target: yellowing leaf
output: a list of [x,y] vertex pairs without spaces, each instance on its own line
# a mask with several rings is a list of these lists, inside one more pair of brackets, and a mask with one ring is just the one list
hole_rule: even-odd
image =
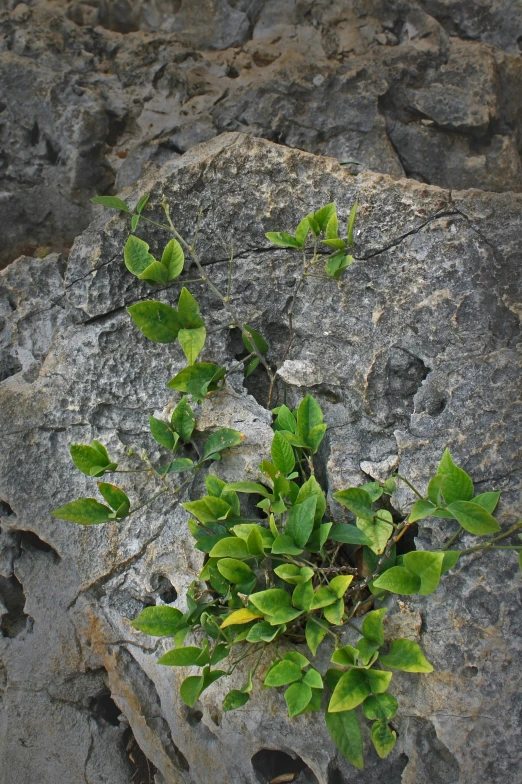
[[221,628],[225,628],[231,625],[242,624],[250,623],[249,622],[263,617],[262,615],[253,613],[253,612],[246,608],[242,608],[233,612],[230,616],[229,615],[221,625]]

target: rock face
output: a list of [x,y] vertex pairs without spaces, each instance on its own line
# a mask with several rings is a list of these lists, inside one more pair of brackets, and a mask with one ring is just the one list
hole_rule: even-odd
[[94,216],[89,197],[131,184],[147,169],[225,131],[241,131],[311,152],[360,163],[349,167],[355,173],[364,168],[451,188],[478,188],[495,191],[522,191],[521,140],[522,64],[518,47],[522,37],[522,5],[519,0],[338,0],[139,0],[35,0],[27,3],[3,0],[0,13],[0,167],[3,222],[0,262],[10,262],[21,252],[32,254],[36,246],[67,247]]
[[[388,634],[419,639],[436,671],[429,676],[399,674],[394,681],[399,704],[397,749],[381,762],[366,743],[367,770],[358,773],[336,752],[318,713],[287,721],[281,695],[257,689],[247,709],[222,714],[223,687],[217,682],[191,711],[178,699],[179,672],[155,664],[166,643],[132,630],[129,623],[147,604],[183,605],[185,591],[203,562],[186,528],[187,513],[159,502],[121,523],[83,528],[51,518],[51,508],[94,491],[94,482],[72,468],[68,444],[98,438],[129,468],[136,464],[125,452],[137,444],[159,456],[148,432],[148,415],[169,410],[175,402],[164,385],[184,364],[180,348],[150,343],[130,324],[124,306],[151,295],[149,287],[126,272],[121,253],[129,229],[125,218],[103,211],[76,242],[64,271],[52,256],[42,261],[22,257],[1,274],[6,363],[0,393],[3,440],[0,587],[3,638],[0,645],[1,769],[9,772],[9,784],[153,781],[157,784],[214,784],[219,781],[265,784],[284,772],[301,771],[298,781],[328,784],[389,782],[393,784],[513,784],[519,774],[521,584],[514,555],[504,551],[468,557],[444,578],[434,596],[390,603]],[[447,445],[481,490],[503,490],[499,521],[507,528],[520,512],[519,402],[520,334],[520,220],[522,196],[471,191],[459,193],[367,171],[354,178],[335,161],[238,134],[226,134],[174,159],[124,192],[131,205],[150,190],[149,216],[155,217],[164,194],[180,233],[191,236],[201,206],[200,253],[217,285],[226,285],[230,243],[236,255],[232,295],[235,306],[271,343],[270,361],[277,361],[288,339],[286,312],[298,262],[292,252],[268,247],[265,230],[291,230],[305,213],[335,199],[341,216],[359,199],[354,263],[340,285],[309,279],[294,315],[296,339],[281,372],[291,404],[311,390],[322,406],[329,426],[323,454],[324,479],[330,491],[389,471],[396,465],[423,487]],[[242,374],[232,373],[228,388],[205,401],[198,411],[200,431],[224,425],[240,428],[248,439],[218,466],[226,480],[250,475],[270,444],[270,415],[265,408],[266,382],[258,369],[243,387]],[[202,358],[231,365],[241,353],[240,336],[226,329],[211,334]],[[226,315],[201,284],[189,284],[211,329],[227,324]],[[438,520],[418,532],[417,547],[439,547],[452,522]],[[141,224],[138,231],[157,253],[168,239],[162,230]],[[122,474],[130,497],[151,497],[139,474]],[[175,304],[178,282],[152,295]],[[400,494],[394,502],[399,510],[410,497]],[[187,491],[195,498],[200,484]]]

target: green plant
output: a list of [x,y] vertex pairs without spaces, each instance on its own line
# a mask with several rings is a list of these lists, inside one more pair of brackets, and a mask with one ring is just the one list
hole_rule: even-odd
[[[159,659],[159,665],[199,668],[182,682],[180,696],[192,708],[204,690],[216,681],[233,673],[241,662],[250,662],[245,684],[228,692],[222,707],[227,712],[247,704],[256,675],[271,653],[272,660],[262,682],[266,688],[283,688],[289,717],[324,709],[326,725],[340,752],[358,768],[363,768],[362,741],[357,708],[372,722],[371,735],[378,756],[385,757],[393,749],[397,734],[391,725],[398,709],[397,701],[388,691],[394,670],[428,673],[433,669],[416,643],[403,638],[386,643],[383,622],[386,608],[371,609],[389,593],[429,595],[461,555],[479,549],[504,548],[496,543],[522,527],[522,521],[502,534],[493,513],[500,497],[498,491],[474,495],[473,482],[446,450],[424,496],[408,479],[400,475],[335,492],[332,498],[354,517],[336,523],[316,474],[319,449],[327,428],[319,403],[308,394],[293,411],[284,404],[272,409],[274,433],[270,458],[260,462],[260,480],[227,483],[207,472],[205,496],[183,503],[196,548],[207,556],[204,567],[187,592],[185,612],[167,605],[147,607],[132,623],[134,628],[153,636],[173,638],[174,647]],[[185,449],[196,433],[196,418],[189,399],[199,401],[218,390],[228,375],[243,364],[247,376],[261,363],[270,377],[269,406],[277,383],[277,370],[268,363],[269,344],[262,335],[240,320],[230,300],[231,262],[227,291],[224,295],[206,275],[193,243],[185,241],[173,227],[167,203],[161,202],[168,224],[159,224],[174,235],[157,262],[144,241],[131,234],[124,247],[125,264],[133,274],[155,286],[176,279],[183,271],[185,250],[189,253],[200,274],[199,278],[227,308],[233,325],[240,328],[248,357],[228,370],[210,362],[196,362],[208,334],[196,300],[183,286],[176,308],[150,299],[128,308],[135,325],[151,340],[162,343],[178,341],[189,364],[169,382],[169,387],[183,393],[168,422],[150,416],[150,434],[170,455],[164,466],[153,467],[146,453],[142,453],[143,468],[119,469],[102,444],[71,445],[71,457],[81,472],[94,477],[126,471],[144,471],[160,486],[149,499],[134,506],[122,488],[102,481],[97,484],[105,505],[93,498],[76,500],[52,512],[55,517],[85,525],[104,523],[129,517],[165,493],[178,499],[197,473],[221,457],[222,451],[240,446],[244,436],[234,429],[221,428],[208,437],[195,461]],[[291,313],[305,278],[318,275],[336,281],[354,259],[345,252],[352,244],[357,205],[350,212],[345,240],[339,237],[336,205],[330,204],[302,219],[293,235],[281,231],[266,235],[276,245],[302,252],[302,268],[296,279],[289,315],[290,338],[279,364],[285,360],[294,337]],[[412,551],[398,556],[396,546],[410,526],[430,516],[455,520],[460,526],[441,551]],[[95,201],[130,213],[133,232],[141,220],[156,223],[142,214],[149,197],[142,198],[134,212],[116,197],[99,197]],[[401,481],[417,496],[408,513],[398,514],[389,501]],[[322,674],[312,661],[326,637],[334,644],[331,667]],[[465,550],[450,549],[464,531],[479,536],[497,535]],[[342,640],[344,626],[355,626],[361,638],[352,646]],[[253,495],[258,512],[252,520],[240,498]],[[318,241],[334,250],[326,259],[319,250]],[[172,483],[171,474],[184,474],[182,483]],[[520,554],[522,545],[507,545]],[[360,629],[353,619],[364,616]],[[312,659],[302,653],[305,643]]]

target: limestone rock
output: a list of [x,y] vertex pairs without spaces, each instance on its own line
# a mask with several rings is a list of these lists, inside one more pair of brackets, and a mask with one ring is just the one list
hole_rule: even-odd
[[522,190],[522,171],[520,162],[522,66],[518,52],[522,14],[520,1],[399,0],[298,0],[105,0],[5,0],[0,6],[0,196],[3,218],[0,264],[47,247],[68,247],[96,214],[89,197],[118,190],[197,144],[226,131],[245,132],[314,153],[336,157],[347,164],[353,174],[369,169],[451,188],[475,187],[493,191]]
[[[243,673],[208,690],[193,711],[176,694],[182,673],[155,664],[168,643],[133,631],[129,623],[145,605],[166,603],[182,607],[186,588],[201,567],[202,554],[193,549],[183,509],[159,500],[122,523],[83,528],[50,517],[50,510],[72,499],[93,493],[93,482],[72,468],[68,444],[98,438],[130,469],[137,461],[126,452],[144,445],[155,460],[162,452],[148,435],[147,415],[170,410],[174,401],[165,384],[185,363],[180,348],[149,343],[130,323],[124,307],[151,295],[149,287],[128,274],[121,253],[129,229],[126,217],[103,210],[75,243],[62,280],[57,262],[20,259],[2,274],[3,293],[17,308],[5,308],[4,349],[11,358],[0,386],[2,437],[0,590],[3,596],[0,683],[3,723],[0,769],[13,772],[12,784],[62,781],[72,784],[128,784],[138,770],[124,751],[131,745],[160,783],[208,784],[223,781],[265,784],[281,773],[301,770],[299,781],[330,784],[353,781],[428,784],[513,784],[520,771],[520,580],[515,559],[509,552],[467,557],[444,578],[434,596],[390,602],[389,634],[402,630],[419,639],[436,671],[430,676],[398,674],[393,682],[400,705],[397,748],[381,762],[365,740],[367,768],[359,774],[336,752],[318,713],[287,721],[281,695],[257,688],[247,710],[224,714],[221,705],[225,689],[241,685]],[[340,285],[309,279],[294,313],[295,339],[283,372],[290,406],[311,391],[322,405],[329,428],[319,459],[330,491],[364,480],[364,471],[395,463],[423,489],[445,446],[473,477],[478,489],[504,492],[498,520],[506,527],[520,514],[519,406],[520,330],[520,195],[448,190],[365,171],[355,178],[336,161],[234,133],[215,138],[154,170],[121,194],[132,204],[150,190],[147,217],[158,217],[163,194],[171,204],[174,223],[182,234],[191,236],[201,206],[200,254],[217,286],[226,286],[230,243],[236,251],[231,299],[246,321],[270,339],[269,361],[276,362],[288,342],[287,306],[300,259],[267,243],[265,231],[293,229],[302,215],[334,199],[343,220],[357,197],[359,204],[354,261]],[[210,432],[220,422],[244,431],[248,440],[214,468],[228,478],[238,470],[249,471],[268,448],[267,382],[260,368],[244,383],[240,372],[230,374],[230,386],[198,407],[200,426]],[[201,359],[233,364],[242,351],[241,337],[228,327],[227,315],[201,284],[189,284],[212,331]],[[435,520],[420,528],[417,547],[438,547],[453,523]],[[169,238],[162,229],[141,223],[137,231],[157,254]],[[148,497],[149,490],[141,474],[121,474],[131,498]],[[178,282],[153,292],[162,301],[176,303]],[[400,491],[393,502],[405,511],[412,495]],[[197,482],[184,497],[195,497],[201,488]]]

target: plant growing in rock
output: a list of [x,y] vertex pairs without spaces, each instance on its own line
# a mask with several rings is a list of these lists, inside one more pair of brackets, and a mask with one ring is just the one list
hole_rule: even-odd
[[[272,409],[274,433],[270,458],[260,462],[258,482],[243,479],[227,483],[207,472],[205,496],[183,503],[196,549],[207,555],[202,571],[187,591],[185,612],[167,605],[148,607],[132,622],[134,628],[153,636],[172,638],[174,647],[158,659],[161,665],[197,668],[181,682],[180,696],[191,708],[210,684],[235,672],[241,662],[249,663],[245,684],[227,693],[222,710],[230,711],[246,705],[262,664],[271,663],[262,680],[265,688],[283,688],[289,718],[324,709],[326,727],[341,753],[358,768],[363,768],[363,747],[358,708],[371,723],[371,737],[378,756],[385,758],[395,746],[397,701],[388,691],[394,670],[428,673],[433,669],[416,642],[402,638],[386,642],[383,621],[387,608],[371,609],[388,594],[429,595],[462,554],[481,549],[505,548],[521,552],[522,546],[497,544],[522,527],[522,521],[502,534],[493,514],[499,499],[499,492],[475,494],[472,480],[445,451],[424,495],[403,475],[334,492],[333,497],[353,518],[335,522],[318,478],[318,451],[327,429],[319,403],[308,394],[293,411],[284,404]],[[170,455],[165,465],[153,467],[145,453],[143,469],[160,486],[148,500],[134,505],[121,488],[102,480],[97,485],[105,504],[94,498],[80,499],[53,511],[55,517],[88,526],[127,518],[163,494],[175,495],[177,502],[196,474],[244,439],[242,432],[222,427],[208,437],[195,460],[187,448],[198,428],[190,400],[198,402],[218,390],[237,365],[227,369],[213,363],[196,361],[206,342],[207,329],[194,296],[183,286],[176,309],[156,300],[141,301],[127,309],[137,327],[151,340],[161,343],[179,342],[189,363],[167,386],[184,394],[167,422],[150,416],[150,434]],[[278,372],[267,362],[268,344],[263,336],[240,319],[230,299],[231,261],[227,292],[223,294],[208,277],[196,251],[196,238],[189,244],[172,225],[168,204],[161,202],[168,224],[158,224],[173,234],[158,262],[150,253],[148,244],[131,233],[124,247],[125,264],[133,274],[153,285],[163,285],[180,277],[187,250],[204,282],[228,310],[232,324],[240,329],[248,356],[240,362],[247,376],[261,363],[270,378],[268,401],[270,407]],[[294,234],[271,232],[266,235],[277,246],[299,250],[303,258],[289,310],[289,340],[279,364],[283,364],[294,339],[292,311],[302,286],[309,275],[337,281],[354,260],[345,252],[352,244],[357,205],[350,212],[345,239],[340,238],[336,205],[330,204],[302,219]],[[399,555],[396,547],[410,526],[430,516],[455,520],[459,528],[440,551],[414,551]],[[98,478],[121,471],[98,440],[89,445],[71,445],[71,457],[84,474]],[[133,232],[141,220],[156,223],[142,214],[149,196],[142,198],[134,211],[116,197],[99,197],[95,201],[130,213]],[[416,497],[408,514],[398,514],[389,501],[399,482],[404,482]],[[332,665],[323,672],[315,660],[319,646],[327,639],[333,644]],[[495,536],[461,551],[450,549],[464,531],[479,536]],[[361,637],[354,645],[346,644],[345,626],[355,626]],[[319,242],[334,250],[326,257],[319,251]],[[183,481],[172,483],[172,475],[183,474]],[[353,620],[363,616],[360,628]]]

